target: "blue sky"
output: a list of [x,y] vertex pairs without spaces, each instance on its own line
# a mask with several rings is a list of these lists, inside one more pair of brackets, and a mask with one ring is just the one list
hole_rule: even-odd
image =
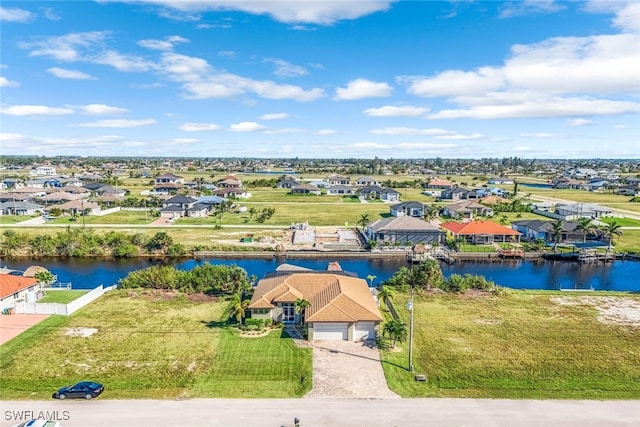
[[385,1],[231,1],[190,0],[4,1],[0,4],[1,33],[0,82],[0,154],[31,155],[358,158],[478,158],[491,157],[560,158],[640,158],[640,1]]

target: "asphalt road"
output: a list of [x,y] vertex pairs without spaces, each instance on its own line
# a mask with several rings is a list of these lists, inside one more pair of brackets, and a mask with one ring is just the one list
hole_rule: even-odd
[[48,412],[50,417],[60,419],[63,427],[126,427],[131,426],[152,427],[212,426],[221,427],[293,427],[295,417],[299,419],[299,427],[413,427],[437,426],[442,427],[613,427],[640,425],[640,401],[583,401],[533,400],[453,399],[206,399],[158,401],[154,400],[104,400],[99,398],[91,401],[78,400],[72,401],[0,401],[2,409],[1,426],[10,426],[26,418],[37,416],[41,411]]

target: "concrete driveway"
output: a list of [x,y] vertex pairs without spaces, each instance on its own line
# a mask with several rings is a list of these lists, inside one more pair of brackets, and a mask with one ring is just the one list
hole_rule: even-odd
[[374,343],[339,341],[314,341],[313,345],[313,388],[304,398],[366,398],[370,399],[393,398],[399,398],[399,396],[388,389],[381,362],[379,351]]
[[13,315],[0,315],[0,345],[1,345],[48,317],[49,315],[16,314],[15,314]]

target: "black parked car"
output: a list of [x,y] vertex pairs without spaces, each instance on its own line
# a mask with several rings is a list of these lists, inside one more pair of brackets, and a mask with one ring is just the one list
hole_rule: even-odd
[[51,396],[54,398],[60,399],[73,398],[80,398],[91,399],[100,395],[104,390],[104,385],[94,382],[79,382],[79,383],[65,387],[61,388]]

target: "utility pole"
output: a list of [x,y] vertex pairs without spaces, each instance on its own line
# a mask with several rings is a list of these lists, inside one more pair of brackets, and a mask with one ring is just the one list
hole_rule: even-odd
[[413,360],[413,336],[414,314],[413,316],[414,308],[414,289],[411,285],[411,294],[410,301],[408,305],[408,308],[410,312],[410,316],[409,339],[409,371],[412,372],[414,371]]

